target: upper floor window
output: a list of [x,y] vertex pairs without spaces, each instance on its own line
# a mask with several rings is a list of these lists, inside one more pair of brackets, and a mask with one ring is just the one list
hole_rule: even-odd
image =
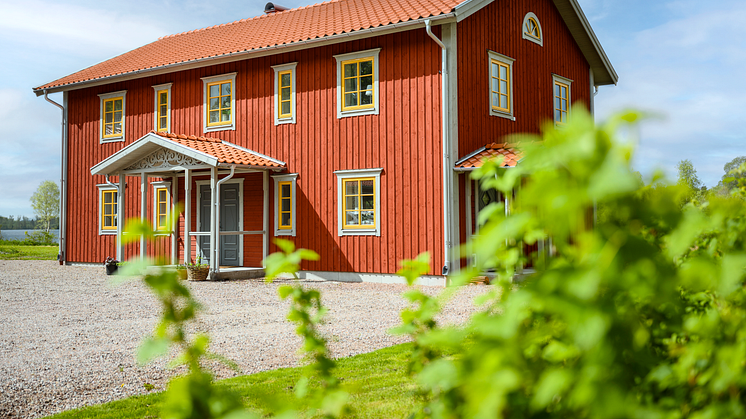
[[490,114],[495,116],[499,116],[514,120],[513,91],[512,71],[513,59],[497,53],[489,51],[489,56]]
[[235,85],[236,73],[232,73],[222,75],[202,78],[204,89],[204,99],[203,106],[204,110],[203,131],[206,132],[222,130],[235,130]]
[[171,83],[153,86],[155,93],[155,104],[154,102],[155,110],[155,120],[154,122],[155,130],[159,132],[170,132],[171,94]]
[[295,210],[296,192],[295,194],[297,174],[285,174],[273,176],[275,187],[275,212],[276,216],[275,225],[275,236],[287,235],[296,236],[296,217]]
[[98,185],[99,191],[99,234],[116,234],[118,223],[117,217],[118,215],[118,193],[117,189],[107,184]]
[[153,226],[156,231],[169,231],[172,229],[168,224],[168,216],[170,209],[170,182],[153,182],[154,196],[153,207],[154,211],[153,216]]
[[555,74],[553,74],[553,96],[554,102],[553,106],[554,110],[554,122],[558,125],[566,124],[568,120],[568,115],[571,102],[571,92],[570,88],[572,80],[563,77]]
[[349,116],[372,114],[379,114],[378,90],[379,56],[380,48],[376,49],[333,56],[337,61],[337,104],[338,118]]
[[334,172],[338,179],[338,227],[339,235],[373,235],[380,236],[380,214],[381,210],[380,195],[380,176],[382,169],[363,169],[361,170],[342,170]]
[[295,69],[298,63],[291,63],[272,67],[274,71],[274,105],[275,109],[274,116],[274,121],[275,125],[290,123],[295,123],[296,120],[295,115],[295,94],[296,90],[295,85]]
[[104,94],[99,94],[100,100],[100,142],[117,141],[124,141],[125,131],[125,122],[126,90]]
[[523,38],[543,46],[543,33],[537,16],[534,13],[530,12],[525,15],[523,22],[522,29],[522,36]]

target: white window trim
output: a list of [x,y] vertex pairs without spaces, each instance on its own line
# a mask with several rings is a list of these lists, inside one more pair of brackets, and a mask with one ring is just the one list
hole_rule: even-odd
[[[202,110],[203,130],[204,133],[228,130],[235,130],[237,114],[236,109],[236,78],[237,72],[201,78],[203,82],[203,106]],[[232,115],[231,113],[231,124],[220,125],[216,126],[208,126],[208,84],[220,81],[225,81],[229,79],[232,83],[231,102]]]
[[[99,235],[117,235],[117,229],[109,230],[104,230],[102,222],[103,208],[102,191],[118,191],[118,188],[112,186],[108,184],[97,184],[98,194],[98,199],[99,203],[98,210],[98,219]],[[119,197],[117,195],[117,213],[118,215]],[[117,219],[118,228],[120,220]]]
[[[239,188],[239,212],[238,210],[239,220],[238,231],[244,231],[244,182],[245,178],[233,178],[222,183],[225,184],[238,184]],[[211,186],[211,180],[195,180],[196,193],[195,193],[197,201],[196,208],[196,232],[202,231],[201,220],[200,189],[202,185]],[[247,235],[240,235],[239,244],[239,266],[244,266],[244,240]],[[200,236],[195,236],[194,242],[197,247],[195,258],[200,255],[199,251],[198,238]],[[206,231],[210,232],[210,226],[206,226]]]
[[[337,118],[340,119],[344,117],[367,115],[378,115],[380,110],[379,97],[379,69],[380,65],[379,54],[381,48],[377,48],[358,52],[334,55],[337,63]],[[373,106],[372,108],[343,111],[342,108],[343,99],[342,94],[342,62],[367,57],[373,57],[374,61],[373,76]]]
[[[275,219],[274,226],[274,236],[296,236],[296,224],[297,216],[296,209],[297,207],[296,202],[297,174],[285,174],[272,176],[274,183],[274,189],[275,193],[274,198]],[[279,229],[280,221],[279,200],[280,192],[279,183],[281,182],[291,182],[291,229]]]
[[[100,102],[99,131],[100,144],[112,142],[118,142],[125,141],[126,127],[126,96],[127,90],[123,90],[104,94],[99,94]],[[114,137],[110,137],[104,138],[103,130],[104,122],[104,104],[105,100],[112,99],[120,96],[122,97],[122,130],[121,135]]]
[[552,102],[552,118],[555,126],[561,126],[565,124],[558,124],[555,118],[554,112],[555,110],[554,99],[555,101],[555,95],[554,90],[556,82],[565,83],[568,87],[568,95],[567,99],[568,103],[568,121],[571,115],[572,103],[572,98],[571,100],[572,90],[571,85],[573,80],[564,77],[554,73],[552,73],[552,96],[551,94]]
[[[521,30],[522,38],[528,40],[537,44],[543,46],[544,33],[539,20],[537,16],[532,12],[530,12],[525,15],[520,30]],[[539,30],[540,38],[538,39],[525,33],[525,28],[526,24],[530,18],[533,18],[537,24]]]
[[[373,168],[374,169],[338,170],[333,173],[337,175],[338,197],[338,236],[355,235],[370,235],[381,236],[381,221],[380,176],[382,172],[383,168]],[[373,177],[375,180],[374,185],[376,193],[376,199],[375,203],[376,207],[375,216],[375,228],[367,229],[344,229],[344,207],[343,180],[354,178]]]
[[158,114],[159,108],[159,101],[158,92],[163,90],[167,90],[167,128],[165,132],[170,133],[171,131],[171,89],[172,83],[168,83],[166,84],[156,85],[151,87],[154,89],[154,131],[158,132],[159,128]]
[[172,230],[157,230],[158,222],[158,199],[157,190],[165,188],[167,191],[167,214],[171,213],[172,209],[171,192],[171,182],[163,181],[151,182],[153,190],[153,204],[152,208],[153,228],[157,235],[170,235],[172,232]]
[[[511,58],[493,51],[488,51],[488,70],[487,74],[488,78],[488,96],[489,115],[501,117],[515,121],[516,119],[514,115],[515,111],[514,90],[514,75],[512,67],[515,60]],[[508,66],[510,82],[509,85],[510,92],[509,96],[510,108],[510,112],[506,112],[494,110],[492,104],[492,79],[491,68],[492,60],[498,61]]]
[[[297,62],[273,66],[274,74],[274,99],[273,103],[274,111],[274,125],[287,124],[296,124],[296,70]],[[278,73],[291,70],[291,116],[280,118],[280,110],[278,105],[279,101],[279,82]]]

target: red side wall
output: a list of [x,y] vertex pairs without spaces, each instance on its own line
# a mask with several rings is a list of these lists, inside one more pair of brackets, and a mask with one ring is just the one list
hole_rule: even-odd
[[[538,133],[542,124],[553,121],[553,73],[572,80],[571,89],[571,101],[588,105],[590,96],[589,66],[551,0],[495,0],[491,4],[458,24],[458,89],[459,141],[458,154],[460,158],[492,142],[500,143],[505,141],[504,136],[517,133]],[[488,50],[513,58],[513,93],[515,121],[490,115]],[[525,15],[531,11],[537,16],[543,32],[543,46],[522,38],[522,25]],[[465,206],[465,182],[460,179],[460,243],[466,243],[467,233]]]
[[[551,0],[495,0],[491,4],[458,24],[458,50],[459,102],[458,106],[459,124],[459,159],[491,142],[502,142],[504,135],[527,132],[538,133],[541,123],[553,118],[552,73],[571,79],[571,101],[589,104],[589,66]],[[490,104],[489,97],[488,50],[513,58],[514,117],[515,121],[489,114]],[[527,12],[532,12],[538,17],[544,36],[543,46],[522,38],[522,22]]]
[[[78,90],[69,92],[69,137],[70,143],[68,261],[97,262],[115,254],[115,236],[98,236],[98,190],[95,185],[103,182],[103,176],[90,176],[90,168],[153,129],[154,85],[172,82],[172,132],[220,138],[287,162],[290,173],[299,173],[297,184],[297,246],[315,250],[322,256],[320,261],[303,265],[310,270],[394,273],[398,268],[398,261],[425,251],[431,252],[435,274],[443,266],[440,108],[440,50],[422,29],[335,45]],[[384,168],[381,178],[381,236],[337,236],[337,181],[334,170],[375,168]],[[336,119],[336,62],[332,55],[380,47],[380,114]],[[202,134],[203,85],[200,78],[237,71],[235,94],[237,117],[236,130]],[[273,71],[270,66],[298,61],[296,85],[297,124],[277,126],[273,124]],[[126,142],[99,144],[99,94],[126,89]],[[139,178],[128,178],[126,212],[129,217],[140,214]],[[261,182],[258,190],[247,180],[244,187],[244,205],[251,200],[261,200]],[[248,260],[246,252],[258,246],[245,244],[245,265],[257,266]],[[148,218],[152,213],[152,191],[148,191]],[[128,248],[128,258],[137,255],[137,244]],[[170,255],[170,244],[164,243],[158,249]],[[184,198],[183,179],[178,193],[180,201]],[[247,217],[261,218],[245,213],[245,229]]]

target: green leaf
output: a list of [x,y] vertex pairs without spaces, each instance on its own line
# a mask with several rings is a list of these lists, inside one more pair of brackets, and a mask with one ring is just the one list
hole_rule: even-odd
[[170,347],[170,340],[163,338],[157,338],[149,337],[144,340],[139,347],[137,353],[137,360],[140,365],[143,365],[151,361],[156,358],[166,355]]

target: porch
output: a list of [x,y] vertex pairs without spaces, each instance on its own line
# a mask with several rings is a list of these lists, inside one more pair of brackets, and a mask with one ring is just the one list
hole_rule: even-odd
[[[170,255],[158,255],[168,257],[171,264],[206,263],[210,269],[209,278],[215,280],[259,277],[263,275],[263,260],[268,255],[270,230],[269,173],[285,170],[286,163],[219,139],[202,137],[151,132],[91,168],[91,175],[104,175],[105,183],[99,187],[107,187],[116,192],[116,214],[110,214],[116,228],[116,254],[119,261],[129,255],[122,239],[125,219],[135,216],[146,222],[152,212],[152,225],[161,241],[170,239]],[[131,179],[136,179],[140,187],[140,203],[139,214],[127,214],[127,185],[133,183]],[[139,259],[145,259],[148,254],[148,241],[142,236],[139,243]],[[149,189],[153,189],[153,201],[149,211],[148,201]],[[176,209],[180,210],[170,225],[168,216]],[[117,183],[110,181],[110,177],[118,177]],[[183,189],[183,199],[179,196]]]

